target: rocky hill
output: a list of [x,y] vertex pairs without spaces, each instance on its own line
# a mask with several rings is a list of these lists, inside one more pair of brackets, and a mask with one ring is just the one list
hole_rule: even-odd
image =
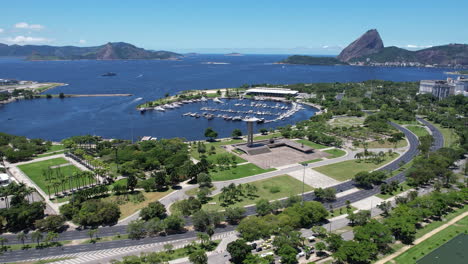
[[468,44],[452,44],[433,47],[415,51],[412,51],[392,46],[388,47],[384,47],[383,42],[377,30],[373,29],[368,31],[345,48],[341,52],[336,58],[329,57],[329,60],[324,60],[320,57],[292,55],[280,63],[303,64],[326,65],[337,65],[336,60],[345,64],[373,65],[377,66],[381,65],[400,66],[423,66],[427,65],[446,66],[468,66]]
[[26,57],[30,60],[78,60],[83,59],[106,60],[137,59],[171,59],[181,57],[182,55],[173,52],[165,51],[151,51],[140,48],[128,43],[120,42],[115,42],[113,43],[108,43],[102,46],[86,47],[65,46],[61,47],[42,45],[26,45],[22,46],[18,45],[10,45],[0,44],[0,56],[9,56]]
[[377,53],[384,49],[384,45],[382,40],[377,30],[375,29],[371,29],[365,33],[360,37],[354,41],[344,49],[341,52],[337,57],[340,61],[347,62],[354,58],[360,57]]

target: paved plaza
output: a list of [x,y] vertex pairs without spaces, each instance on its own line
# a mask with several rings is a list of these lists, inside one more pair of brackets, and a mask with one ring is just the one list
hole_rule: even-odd
[[328,156],[331,154],[317,150],[311,153],[305,153],[291,148],[286,146],[281,147],[271,148],[271,152],[267,153],[260,154],[254,155],[250,155],[244,154],[240,155],[242,158],[264,169],[281,167],[286,165],[298,163],[311,160],[323,158]]
[[[305,168],[305,174],[304,181],[306,184],[311,186],[315,188],[324,188],[335,185],[340,183],[340,182],[314,170],[309,168]],[[297,170],[289,173],[287,174],[301,181],[304,175],[304,171],[302,170]]]

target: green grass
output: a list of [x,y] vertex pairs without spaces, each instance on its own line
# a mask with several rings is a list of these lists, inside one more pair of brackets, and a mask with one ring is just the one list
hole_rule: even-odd
[[[185,194],[189,196],[194,196],[198,193],[199,189],[198,187],[194,188],[193,188],[189,190],[185,191]],[[216,187],[211,187],[210,190],[212,191],[216,190]]]
[[426,128],[422,126],[413,125],[409,125],[405,127],[415,134],[418,138],[424,136],[429,135],[429,133]]
[[346,155],[346,151],[345,151],[338,149],[330,149],[328,150],[322,151],[330,154],[332,154],[326,158],[328,158],[331,159],[341,157],[345,155]]
[[409,121],[401,120],[390,120],[393,122],[400,125],[420,125],[420,123],[416,120]]
[[452,147],[450,146],[458,145],[458,136],[453,129],[443,127],[438,124],[434,123],[432,123],[442,134],[444,138],[444,147]]
[[211,171],[210,174],[212,178],[213,181],[223,181],[236,179],[250,176],[267,172],[276,170],[272,168],[270,169],[263,169],[251,163],[240,165],[239,165],[235,168],[231,167],[230,169],[226,170],[219,170],[215,172],[216,171]]
[[456,210],[450,213],[445,216],[443,221],[435,221],[430,223],[426,225],[422,228],[416,231],[416,238],[417,239],[421,237],[431,231],[437,228],[456,217],[460,215],[468,210],[468,206],[466,204],[464,207]]
[[372,162],[368,162],[363,160],[362,161],[356,160],[350,160],[332,164],[315,168],[313,169],[317,171],[335,179],[339,181],[343,181],[351,179],[359,172],[364,171],[369,171],[374,170],[397,158],[399,156],[395,153],[392,157],[387,154],[383,162],[376,164]]
[[[249,184],[256,186],[258,190],[255,197],[251,199],[246,197],[242,197],[242,199],[234,204],[230,205],[230,207],[243,206],[254,204],[260,199],[274,200],[299,194],[302,192],[302,182],[290,176],[286,175],[282,175],[258,181],[250,182]],[[203,209],[218,210],[222,210],[226,208],[221,206],[220,207],[218,198],[220,194],[216,194],[210,202],[215,202],[218,204],[207,204],[203,205]],[[314,189],[308,185],[304,185],[305,192],[311,191]]]
[[54,88],[58,86],[62,86],[62,84],[58,83],[51,83],[51,84],[43,86],[39,88],[36,88],[35,91],[37,93],[41,93]]
[[[206,150],[205,155],[207,156],[207,160],[213,163],[217,163],[218,158],[221,156],[225,155],[229,156],[229,158],[235,157],[236,163],[240,163],[245,162],[247,161],[234,154],[230,153],[221,146],[226,145],[243,142],[243,140],[231,140],[229,141],[222,141],[210,143],[206,142],[205,143]],[[200,161],[201,157],[200,153],[198,153],[198,149],[196,144],[195,144],[191,146],[191,151],[190,153],[192,157]],[[215,154],[208,155],[208,154],[211,150],[212,145],[213,146],[215,147]]]
[[51,146],[48,150],[47,152],[49,152],[63,150],[65,149],[64,145],[51,145]]
[[271,134],[256,136],[255,135],[254,140],[264,140],[269,139],[275,137],[281,137],[281,133],[269,133]]
[[[347,207],[345,206],[338,208],[335,209],[334,207],[333,212],[330,212],[329,217],[328,215],[327,219],[330,219],[341,215],[348,214],[348,210]],[[350,206],[351,208],[349,210],[351,212],[353,212],[359,209],[355,208],[357,207]],[[341,208],[341,212],[340,214],[340,210]],[[352,231],[352,228],[351,229]]]
[[[383,143],[379,143],[379,141],[372,141],[368,143],[368,147],[369,149],[376,148],[395,148],[395,144],[384,140],[384,142]],[[406,147],[407,145],[407,141],[405,139],[398,141],[396,144],[396,148]]]
[[[5,245],[8,246],[8,250],[14,251],[19,250],[23,250],[23,248],[25,245],[25,247],[30,249],[34,249],[37,247],[37,243],[27,243],[23,246],[23,244],[19,244]],[[47,247],[55,247],[64,246],[71,243],[73,241],[68,240],[65,240],[63,241],[52,242],[56,244],[52,244]],[[40,245],[41,246],[46,246],[45,242],[41,242]]]
[[400,187],[402,187],[402,189],[398,188],[399,189],[391,194],[385,193],[387,194],[381,194],[381,193],[374,195],[380,198],[385,200],[397,195],[412,188],[412,187],[408,185],[406,181],[404,182],[399,184]]
[[[119,206],[121,213],[119,220],[123,219],[133,214],[139,210],[147,206],[149,203],[157,201],[169,194],[174,190],[169,189],[168,190],[159,192],[159,191],[152,192],[136,191],[132,194],[113,195],[103,198],[104,201],[115,203]],[[145,200],[141,202],[136,203],[132,202],[131,196],[135,196],[139,193],[142,193]]]
[[326,148],[328,147],[320,144],[315,143],[305,139],[300,139],[298,140],[297,141],[297,142],[305,145],[306,146],[308,146],[315,149],[321,149]]
[[395,263],[416,263],[416,261],[423,257],[447,242],[456,236],[462,233],[466,233],[468,229],[468,217],[464,217],[464,218],[458,221],[457,223],[446,228],[417,245],[414,246],[394,259]]
[[56,155],[65,153],[65,150],[60,151],[54,152],[50,153],[52,152],[48,152],[41,154],[40,154],[35,157],[34,158],[34,159],[46,157]]
[[[43,170],[45,170],[52,166],[55,166],[70,163],[62,157],[38,162],[20,165],[17,167],[21,170],[33,181],[46,193],[48,193],[46,180],[43,175]],[[56,175],[56,171],[60,169],[63,175],[67,176],[76,171],[79,171],[79,169],[73,165],[66,166],[52,169],[52,175]],[[74,180],[72,184],[76,188],[76,183]],[[68,183],[67,183],[65,188],[69,188]],[[53,193],[52,187],[50,192]],[[58,189],[61,190],[61,187]]]
[[86,240],[80,244],[92,244],[105,242],[122,240],[127,239],[128,239],[128,234],[118,235],[113,236],[99,237],[99,233],[97,233],[98,237],[97,240],[95,237],[92,241],[91,239]]
[[360,117],[338,117],[340,118],[335,118],[329,122],[330,125],[334,127],[344,127],[358,126],[363,125],[363,123],[365,119],[364,117],[358,118]]
[[324,160],[320,158],[319,159],[315,159],[302,162],[299,164],[307,164],[317,162]]

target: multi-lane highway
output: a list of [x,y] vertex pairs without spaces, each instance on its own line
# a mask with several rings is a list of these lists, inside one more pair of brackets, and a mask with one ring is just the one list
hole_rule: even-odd
[[[161,236],[136,240],[124,240],[91,244],[70,246],[53,248],[47,248],[39,250],[27,250],[6,252],[0,256],[0,262],[11,262],[37,258],[41,256],[58,256],[67,254],[108,249],[147,244],[192,238],[196,236],[196,232],[190,231],[185,233],[166,236]],[[418,153],[418,147],[419,143],[417,137],[411,132],[405,128],[396,124],[392,123],[390,124],[404,133],[409,142],[409,149],[402,156],[383,167],[380,170],[392,171],[398,169],[402,161],[406,163],[412,160]],[[354,202],[358,201],[376,194],[380,192],[379,185],[371,189],[361,190],[339,198],[335,201],[331,203],[334,208],[344,206],[347,200]],[[60,233],[59,238],[60,241],[69,240],[84,239],[88,238],[87,230],[73,230]],[[417,119],[430,129],[434,138],[434,142],[433,151],[442,147],[444,142],[442,134],[431,124],[421,119]],[[125,224],[120,226],[105,227],[99,228],[99,236],[101,237],[127,233]],[[347,181],[334,186],[339,192],[348,190],[357,187],[353,181]],[[405,173],[402,172],[386,180],[388,182],[395,181],[402,182],[405,178]],[[16,244],[20,243],[14,235],[4,235],[8,240],[8,244]],[[227,227],[215,229],[217,233],[230,231],[234,229],[234,226],[225,226]],[[307,193],[304,198],[307,202],[315,199],[314,193]],[[255,206],[249,206],[247,209],[246,215],[251,215],[255,214]],[[34,243],[29,238],[25,243]],[[190,224],[190,219],[186,219],[186,223]]]

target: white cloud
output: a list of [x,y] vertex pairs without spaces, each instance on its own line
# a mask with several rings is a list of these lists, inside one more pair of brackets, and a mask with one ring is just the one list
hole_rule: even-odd
[[16,24],[15,23],[14,27],[20,29],[25,29],[40,30],[44,28],[44,26],[39,24],[29,24],[25,22],[21,22]]
[[40,43],[49,42],[52,40],[45,38],[39,37],[21,36],[18,36],[14,37],[10,37],[5,39],[6,42],[14,44],[23,44]]
[[326,49],[330,47],[326,45],[321,47],[324,49]]
[[0,28],[0,33],[3,33],[4,31],[4,29]]
[[79,42],[80,44],[84,44],[88,42],[87,41],[83,39],[80,39]]

